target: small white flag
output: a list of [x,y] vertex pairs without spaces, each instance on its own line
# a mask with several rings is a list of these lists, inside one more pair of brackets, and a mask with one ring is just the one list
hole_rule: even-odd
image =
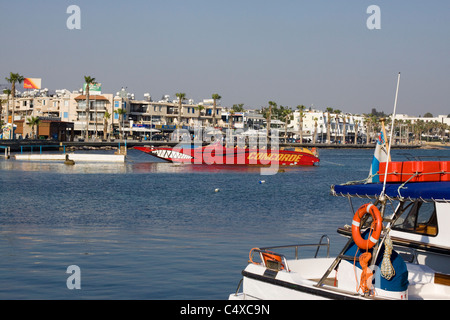
[[383,133],[379,133],[378,135],[378,139],[375,150],[370,170],[369,175],[369,181],[373,183],[377,183],[380,182],[379,176],[377,173],[379,170],[379,166],[380,162],[387,162],[388,156],[387,152],[386,143]]

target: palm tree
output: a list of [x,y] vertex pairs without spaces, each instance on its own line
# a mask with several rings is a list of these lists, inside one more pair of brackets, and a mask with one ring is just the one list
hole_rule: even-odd
[[355,126],[355,131],[354,129],[355,133],[354,140],[354,144],[357,144],[358,132],[358,130],[359,120],[356,120],[355,118],[354,122]]
[[90,85],[96,84],[95,78],[93,78],[89,76],[84,76],[84,78],[86,86],[86,133],[85,140],[88,141],[89,119],[90,103]]
[[303,105],[298,105],[297,108],[299,112],[299,133],[300,143],[303,143],[303,119],[305,115],[304,114],[305,106]]
[[123,139],[123,133],[122,128],[124,116],[126,114],[126,110],[122,108],[116,110],[113,112],[119,115],[119,131],[120,139]]
[[3,120],[2,116],[3,110],[3,102],[7,100],[4,100],[0,99],[0,130],[3,125]]
[[196,107],[199,113],[198,114],[198,123],[200,126],[200,118],[202,113],[205,108],[203,105],[199,105]]
[[40,121],[39,117],[36,117],[32,116],[32,117],[27,119],[28,123],[32,128],[32,134],[34,139],[36,139],[37,133],[37,131],[35,131],[35,126],[39,127]]
[[240,104],[234,104],[232,108],[233,111],[236,112],[243,112],[246,110],[243,108],[244,104],[242,103]]
[[212,117],[213,126],[217,125],[216,124],[216,101],[221,99],[221,96],[219,94],[215,93],[216,94],[212,94],[213,104],[213,119]]
[[103,128],[103,139],[105,140],[107,139],[108,129],[108,120],[111,116],[111,114],[107,111],[106,111],[103,118],[104,123]]
[[242,103],[240,104],[234,104],[231,109],[230,113],[231,117],[231,129],[234,125],[234,120],[233,116],[238,112],[243,112],[245,111],[243,107],[245,105]]
[[198,119],[197,124],[198,128],[196,128],[197,133],[196,131],[195,135],[194,140],[199,141],[201,140],[201,131],[200,127],[202,127],[201,121],[200,119],[204,109],[206,108],[202,105],[198,105],[195,107],[198,111]]
[[337,109],[336,108],[333,112],[335,113],[335,128],[334,133],[335,137],[334,142],[336,145],[338,142],[338,136],[339,132],[338,132],[340,127],[339,124],[339,122],[341,110]]
[[235,114],[235,111],[232,107],[231,110],[229,112],[229,118],[230,116],[229,123],[229,128],[232,129],[234,124],[233,121],[234,123],[233,119]]
[[347,143],[346,142],[346,127],[347,119],[347,115],[344,114],[342,117],[343,123],[343,144]]
[[364,115],[364,124],[366,128],[366,144],[368,144],[370,143],[371,135],[371,117],[369,115],[365,114]]
[[313,144],[317,143],[316,142],[316,138],[317,132],[318,122],[317,124],[318,118],[316,117],[314,117],[314,129],[313,140]]
[[412,121],[410,120],[405,120],[406,128],[406,143],[409,144],[410,142],[410,138],[409,140],[412,125]]
[[[20,84],[21,83],[23,82],[25,78],[17,73],[14,73],[10,72],[10,76],[5,78],[10,84],[11,82],[11,89],[12,105],[13,103],[12,110],[12,122],[11,120],[12,127],[12,131],[14,134],[14,124],[15,104],[15,86],[16,82]],[[11,139],[15,140],[14,139],[16,135],[12,134]]]
[[330,113],[334,112],[332,111],[334,110],[330,107],[328,107],[326,108],[327,116],[327,143],[330,143],[331,125],[331,120]]
[[441,141],[443,142],[445,141],[446,133],[445,135],[447,128],[448,130],[448,125],[444,123],[438,122],[437,121],[438,130],[440,137]]
[[266,135],[268,140],[269,138],[270,129],[271,125],[272,109],[273,107],[276,108],[277,106],[276,102],[270,101],[267,103],[269,104],[269,108],[266,119],[267,121],[267,130]]
[[421,142],[421,137],[424,130],[424,121],[422,120],[418,120],[415,122],[414,129],[415,139],[415,143],[418,144]]
[[178,124],[181,125],[181,119],[182,107],[182,103],[186,98],[185,99],[186,94],[184,93],[176,93],[176,97],[177,96],[179,101],[178,112]]
[[285,143],[287,143],[287,131],[288,121],[291,120],[292,120],[292,115],[293,111],[290,109],[289,108],[285,108],[284,110],[283,108],[283,117],[285,121],[285,135],[284,133],[285,139]]
[[6,112],[4,124],[8,123],[9,119],[9,98],[11,93],[11,89],[5,89],[4,88],[3,93],[7,95],[7,99],[6,103],[7,101]]

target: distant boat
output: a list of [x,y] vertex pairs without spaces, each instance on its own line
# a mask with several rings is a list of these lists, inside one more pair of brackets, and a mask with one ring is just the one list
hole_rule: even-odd
[[138,146],[133,148],[138,150],[170,162],[178,163],[226,165],[252,165],[261,166],[277,164],[280,166],[312,166],[319,163],[319,158],[315,149],[300,148],[284,149],[233,148],[224,147],[216,144],[212,144],[204,147],[193,147],[189,145],[174,148],[168,147],[162,147]]

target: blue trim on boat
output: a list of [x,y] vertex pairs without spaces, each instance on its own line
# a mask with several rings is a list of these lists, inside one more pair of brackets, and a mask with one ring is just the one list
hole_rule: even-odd
[[[419,182],[417,183],[408,183],[404,185],[399,183],[390,183],[386,184],[385,195],[391,198],[398,199],[403,198],[444,201],[450,201],[450,182]],[[370,183],[368,184],[359,184],[337,185],[332,186],[332,192],[334,195],[351,196],[358,196],[372,198],[377,198],[381,193],[383,189],[383,183],[378,183],[374,184]]]

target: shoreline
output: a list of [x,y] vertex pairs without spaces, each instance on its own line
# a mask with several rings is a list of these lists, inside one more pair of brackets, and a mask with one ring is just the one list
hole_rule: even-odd
[[[128,149],[137,146],[154,145],[152,146],[159,147],[166,146],[173,147],[179,144],[179,142],[153,141],[117,140],[108,142],[104,141],[100,142],[63,142],[43,140],[18,140],[14,141],[6,140],[0,140],[0,146],[6,147],[10,147],[11,152],[23,151],[28,153],[32,149],[37,151],[44,150],[56,150],[57,148],[76,149],[117,149],[126,145]],[[374,149],[376,144],[328,144],[318,143],[314,144],[310,143],[280,143],[278,147],[291,148],[299,147],[325,149]],[[392,149],[445,149],[450,147],[450,144],[443,144],[439,142],[427,142],[419,145],[415,144],[392,145]],[[210,143],[205,143],[202,145],[206,145]]]

